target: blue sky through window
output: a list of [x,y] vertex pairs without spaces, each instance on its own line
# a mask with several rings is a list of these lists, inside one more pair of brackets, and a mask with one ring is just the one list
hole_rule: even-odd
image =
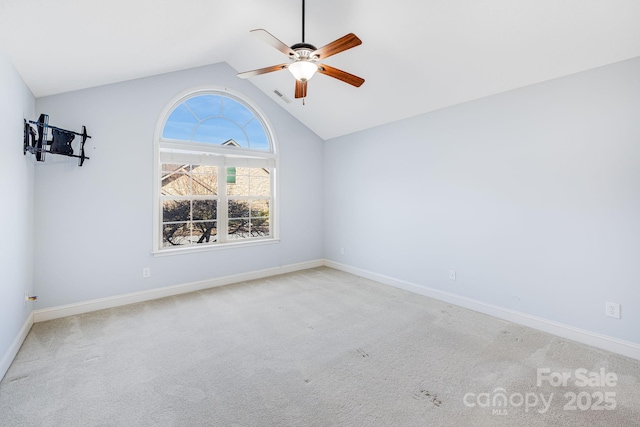
[[243,104],[230,98],[220,95],[207,94],[192,97],[186,100],[175,108],[169,116],[162,131],[162,138],[216,144],[221,144],[231,139],[237,142],[241,147],[267,151],[270,150],[269,140],[261,121]]

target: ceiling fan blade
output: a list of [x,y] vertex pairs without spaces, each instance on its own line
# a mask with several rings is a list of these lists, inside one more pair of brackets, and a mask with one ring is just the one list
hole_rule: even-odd
[[249,71],[236,74],[239,78],[247,78],[259,75],[277,71],[287,68],[289,64],[282,64],[263,68]]
[[295,98],[305,98],[307,93],[307,81],[302,82],[298,80],[296,80],[295,93]]
[[263,29],[255,29],[250,31],[252,33],[268,44],[272,46],[286,55],[290,57],[297,57],[297,53],[288,46],[267,31]]
[[316,55],[319,59],[323,59],[362,44],[362,42],[355,34],[349,33],[341,38],[334,41],[318,49],[311,54],[312,57]]
[[364,82],[365,80],[359,77],[354,75],[330,66],[322,64],[318,64],[318,72],[340,80],[356,87],[360,87]]

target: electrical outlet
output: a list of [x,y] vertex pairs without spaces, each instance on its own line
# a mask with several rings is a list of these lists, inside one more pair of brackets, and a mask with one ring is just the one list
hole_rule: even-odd
[[146,267],[142,269],[142,277],[145,278],[149,278],[151,276],[151,272],[150,267]]
[[454,270],[450,270],[449,273],[449,279],[453,281],[457,280],[456,279],[456,271]]
[[341,247],[340,250],[340,254],[342,255],[346,254],[345,253],[344,247]]
[[606,316],[618,319],[622,318],[621,317],[621,305],[617,303],[610,302],[606,302]]

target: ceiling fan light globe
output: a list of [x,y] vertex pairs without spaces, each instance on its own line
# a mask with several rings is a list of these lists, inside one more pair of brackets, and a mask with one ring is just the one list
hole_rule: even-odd
[[318,69],[317,65],[312,62],[304,60],[296,61],[289,65],[288,69],[296,79],[302,82],[309,81],[307,80],[311,79]]

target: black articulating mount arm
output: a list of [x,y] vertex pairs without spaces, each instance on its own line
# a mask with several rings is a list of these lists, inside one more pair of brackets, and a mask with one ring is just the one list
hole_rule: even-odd
[[[48,153],[78,158],[78,165],[82,166],[85,160],[90,158],[85,155],[84,147],[87,139],[92,137],[87,134],[86,126],[82,126],[82,132],[80,133],[52,126],[48,124],[49,117],[45,114],[41,114],[37,122],[24,120],[24,131],[23,154],[29,152],[35,155],[37,161],[45,162],[45,154]],[[76,135],[81,137],[79,149],[79,154],[75,154],[72,145]],[[52,140],[47,139],[49,129],[52,133]],[[31,124],[35,125],[35,129],[32,125]]]

